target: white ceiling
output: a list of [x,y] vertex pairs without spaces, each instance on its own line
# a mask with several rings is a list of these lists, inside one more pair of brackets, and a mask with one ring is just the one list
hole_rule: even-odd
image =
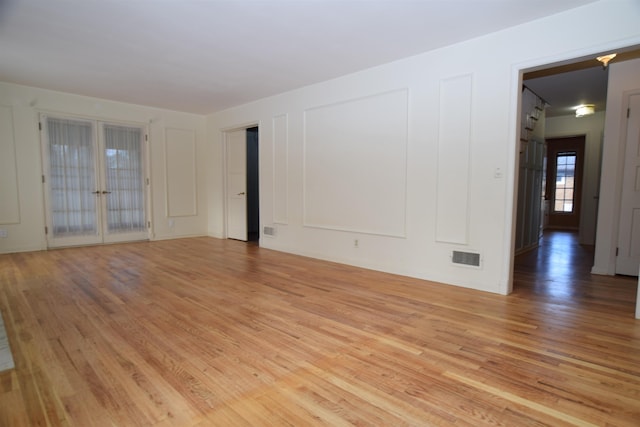
[[548,105],[545,113],[547,117],[561,116],[573,114],[578,106],[586,104],[593,104],[596,112],[605,111],[608,80],[608,70],[599,65],[596,60],[592,59],[594,65],[590,68],[570,71],[524,80],[524,84],[546,101]]
[[0,81],[9,82],[137,104],[203,114],[209,113],[458,42],[583,5],[595,0],[227,0],[0,0]]

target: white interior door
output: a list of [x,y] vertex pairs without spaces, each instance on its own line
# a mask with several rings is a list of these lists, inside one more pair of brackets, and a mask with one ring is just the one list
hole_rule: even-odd
[[146,226],[146,191],[144,167],[144,129],[140,127],[100,123],[95,121],[71,118],[59,118],[42,116],[44,172],[47,238],[48,247],[72,246],[148,239],[148,230]]
[[247,218],[246,157],[246,129],[226,133],[226,150],[227,156],[226,160],[227,172],[227,237],[233,239],[244,241],[248,240]]
[[616,274],[638,275],[640,263],[640,94],[630,96],[626,136],[626,148],[620,214],[620,220],[618,244],[618,255],[616,259]]

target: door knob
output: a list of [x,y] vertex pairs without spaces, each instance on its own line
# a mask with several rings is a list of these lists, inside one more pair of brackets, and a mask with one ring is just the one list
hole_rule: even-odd
[[238,193],[237,195],[245,195],[245,192],[240,192],[242,193]]
[[111,194],[111,192],[109,191],[102,191],[102,194]]

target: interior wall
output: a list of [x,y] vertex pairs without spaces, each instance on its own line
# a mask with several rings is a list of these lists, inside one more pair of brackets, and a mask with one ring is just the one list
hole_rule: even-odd
[[[632,45],[640,42],[637,25],[640,12],[634,2],[617,2],[613,9],[610,2],[603,1],[462,43],[286,93],[211,115],[207,121],[214,167],[209,177],[209,234],[222,237],[223,221],[223,178],[216,166],[222,165],[222,130],[258,121],[261,129],[260,172],[261,198],[261,224],[276,228],[275,236],[260,236],[264,247],[493,292],[508,293],[511,288],[514,205],[517,157],[517,122],[521,81],[520,70],[601,51],[607,47]],[[480,266],[474,267],[455,265],[451,258],[453,250],[479,254]],[[616,26],[599,26],[601,15],[611,16]],[[587,26],[592,30],[579,39],[573,36]]]
[[[44,112],[50,115],[87,117],[99,120],[141,124],[147,127],[149,136],[149,167],[151,206],[149,218],[152,223],[152,239],[159,239],[203,235],[207,233],[206,176],[207,146],[205,142],[206,124],[203,116],[157,109],[5,83],[0,82],[0,106],[3,117],[8,117],[12,127],[10,136],[3,134],[2,153],[3,160],[15,165],[14,173],[2,175],[3,180],[0,189],[0,199],[3,205],[0,228],[7,235],[0,238],[0,253],[41,250],[46,247],[40,134],[38,127],[39,113]],[[5,142],[11,137],[11,143]]]
[[620,211],[620,193],[622,186],[622,178],[625,146],[624,137],[626,130],[626,110],[628,106],[628,95],[632,92],[640,92],[640,82],[637,78],[640,74],[640,59],[635,60],[609,64],[609,82],[607,92],[606,116],[604,127],[604,138],[602,160],[602,170],[600,184],[600,194],[597,225],[596,247],[592,272],[596,274],[614,275],[616,251],[618,240],[618,227]]
[[598,112],[593,115],[576,118],[575,115],[555,117],[546,117],[545,135],[546,139],[572,136],[585,135],[585,153],[583,175],[583,184],[581,204],[579,236],[579,244],[595,245],[596,225],[600,187],[600,175],[603,131],[604,131],[605,112]]

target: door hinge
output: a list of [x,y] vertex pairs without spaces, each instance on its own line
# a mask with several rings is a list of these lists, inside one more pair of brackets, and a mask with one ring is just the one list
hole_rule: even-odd
[[619,248],[617,246],[615,256],[618,256],[619,252]]
[[45,177],[46,176],[42,175],[42,183],[45,183]]
[[42,123],[40,122],[38,123],[39,131],[42,131]]
[[151,223],[152,222],[148,221],[148,226],[149,230],[151,227]]
[[48,233],[48,228],[49,227],[45,226],[45,235],[49,234]]
[[631,117],[630,116],[630,108],[628,108],[627,111],[627,118]]
[[145,134],[145,141],[148,141],[148,134]]
[[146,178],[146,185],[150,185],[150,181],[149,178]]

